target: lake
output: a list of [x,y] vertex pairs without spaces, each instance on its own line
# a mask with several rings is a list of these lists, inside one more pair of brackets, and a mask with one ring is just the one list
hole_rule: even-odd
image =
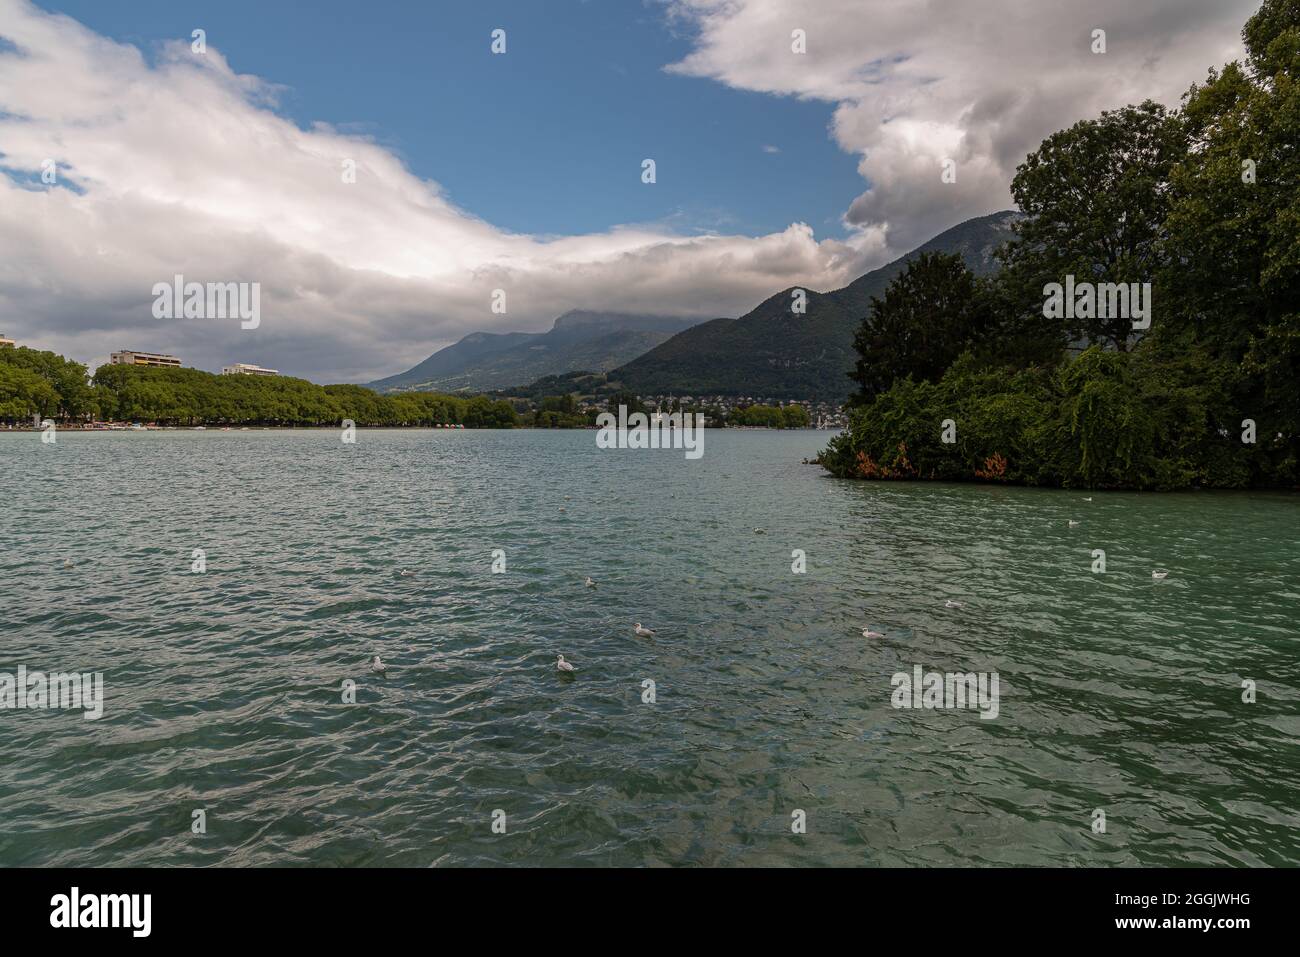
[[[1300,500],[1294,493],[1116,493],[835,480],[801,461],[822,449],[831,433],[708,430],[700,460],[673,450],[596,449],[594,431],[360,431],[350,446],[333,431],[60,433],[52,446],[33,433],[0,435],[0,573],[0,670],[102,672],[103,716],[36,708],[0,710],[0,865],[836,865],[1295,865],[1300,862]],[[969,708],[895,708],[895,675],[926,671],[998,675],[997,717]],[[557,674],[557,653],[578,670]]]

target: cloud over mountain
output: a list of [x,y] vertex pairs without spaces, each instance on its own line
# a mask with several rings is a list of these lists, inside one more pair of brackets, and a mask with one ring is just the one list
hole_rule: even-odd
[[[844,150],[860,155],[859,171],[870,186],[846,207],[845,220],[856,227],[887,228],[890,247],[900,253],[956,222],[1005,208],[1014,167],[1048,134],[1105,110],[1149,97],[1174,105],[1192,82],[1203,79],[1208,68],[1240,55],[1239,29],[1258,4],[1256,0],[1099,0],[1083,4],[1066,0],[872,0],[668,0],[671,18],[694,33],[694,50],[669,70],[685,75],[710,78],[739,89],[835,102],[831,131]],[[941,182],[941,164],[945,157],[956,161],[956,183]],[[1093,53],[1092,34],[1105,30],[1106,53]],[[803,30],[806,53],[792,52],[792,32]]]
[[[572,307],[700,316],[739,313],[784,284],[835,287],[880,254],[878,239],[866,233],[848,242],[817,238],[803,223],[766,236],[678,235],[656,226],[618,226],[602,233],[554,238],[517,234],[494,227],[454,204],[437,183],[417,178],[389,149],[322,124],[304,130],[276,112],[277,88],[255,77],[238,75],[212,45],[201,55],[179,40],[166,46],[150,61],[140,49],[103,38],[67,17],[48,14],[24,0],[0,0],[0,154],[0,280],[0,310],[5,332],[31,344],[101,361],[116,347],[166,349],[209,369],[234,360],[261,362],[322,379],[365,379],[409,365],[409,359],[475,330],[540,329]],[[193,281],[259,281],[262,285],[262,325],[248,332],[221,320],[154,320],[150,289],[178,273]],[[47,158],[58,163],[58,188],[43,185],[38,177]],[[491,313],[492,290],[506,289],[507,314]],[[355,183],[344,183],[344,161],[355,162]]]
[[[458,206],[437,182],[415,176],[395,153],[372,139],[324,124],[302,127],[279,112],[275,84],[234,71],[216,46],[196,54],[183,39],[149,51],[112,40],[24,0],[0,0],[0,332],[86,360],[101,361],[115,348],[162,349],[210,370],[230,361],[257,362],[323,380],[363,380],[388,374],[472,331],[539,330],[570,308],[696,316],[739,315],[782,287],[836,288],[957,221],[1008,206],[1007,186],[1016,163],[1048,132],[1104,108],[1152,95],[1170,102],[1208,66],[1235,55],[1237,31],[1254,4],[1248,0],[1099,0],[1095,4],[929,1],[670,0],[667,19],[691,31],[693,50],[668,69],[746,89],[834,103],[831,136],[859,159],[867,190],[844,200],[848,239],[820,238],[803,222],[766,235],[682,235],[661,224],[617,225],[598,233],[560,237],[511,233]],[[218,320],[157,320],[151,315],[152,287],[178,273],[195,282],[261,282],[262,322],[256,331]],[[1108,54],[1092,55],[1088,36],[1096,26],[1108,30]],[[957,160],[957,184],[940,183],[941,158]],[[491,313],[492,290],[507,290],[507,314]],[[807,54],[791,54],[790,32],[807,32]],[[39,181],[46,160],[59,164],[56,187]],[[344,182],[345,163],[355,163],[355,183]]]

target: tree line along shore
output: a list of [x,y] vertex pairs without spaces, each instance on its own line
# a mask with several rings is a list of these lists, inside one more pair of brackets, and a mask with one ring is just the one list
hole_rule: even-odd
[[[191,368],[103,365],[90,378],[84,365],[52,352],[16,348],[0,350],[0,423],[24,429],[45,418],[76,428],[98,421],[144,423],[176,427],[337,427],[347,419],[359,427],[594,428],[599,409],[580,407],[572,395],[543,397],[540,401],[519,403],[490,397],[414,392],[381,394],[357,385],[318,385],[302,379],[283,376],[218,375]],[[710,412],[709,424],[775,428],[805,428],[810,422],[803,407],[753,405],[726,415]],[[620,393],[608,399],[611,412],[624,403],[632,411],[671,411],[646,408],[635,395]]]
[[[1043,486],[1140,489],[1296,487],[1300,479],[1300,149],[1300,0],[1267,0],[1243,28],[1247,60],[1211,70],[1174,111],[1150,101],[1105,113],[1049,136],[1019,167],[1010,189],[1023,216],[999,254],[999,271],[977,278],[956,255],[930,254],[915,258],[872,305],[858,330],[849,426],[817,459],[833,475],[846,478],[1003,482]],[[1062,288],[1078,296],[1063,304]]]
[[[849,425],[816,459],[837,478],[995,482],[1064,487],[1143,489],[1297,487],[1300,477],[1300,149],[1300,0],[1266,0],[1242,29],[1246,58],[1209,71],[1174,110],[1150,101],[1103,113],[1050,135],[1018,168],[1010,189],[1021,214],[991,276],[975,276],[959,256],[928,252],[914,259],[869,306],[856,334]],[[84,366],[48,352],[0,348],[0,422],[31,423],[33,415],[80,422],[95,418],[177,425],[294,426],[426,426],[583,428],[594,425],[596,409],[578,406],[572,394],[545,397],[523,408],[502,398],[421,393],[380,394],[356,385],[321,385],[286,377],[220,376],[185,368],[100,367],[91,380]],[[710,425],[801,427],[792,408],[752,406],[723,417],[706,414]],[[608,402],[636,409],[636,396],[619,394]]]

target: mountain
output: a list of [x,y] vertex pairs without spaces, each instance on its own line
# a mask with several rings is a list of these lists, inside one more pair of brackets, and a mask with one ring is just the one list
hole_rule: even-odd
[[843,401],[853,389],[847,375],[854,365],[853,338],[873,296],[882,296],[887,285],[916,255],[933,251],[960,254],[972,270],[981,275],[996,271],[995,251],[1012,236],[1011,225],[1023,214],[1006,211],[962,222],[897,260],[864,275],[842,289],[827,293],[807,292],[807,311],[803,316],[791,313],[793,287],[773,296],[739,319],[715,319],[687,329],[609,374],[609,379],[640,395],[743,395],[768,398]]
[[444,392],[467,391],[479,392],[516,386],[543,377],[573,371],[608,371],[644,353],[702,320],[573,310],[557,318],[548,333],[474,333],[441,350],[406,372],[369,383],[368,387],[380,392],[423,390]]

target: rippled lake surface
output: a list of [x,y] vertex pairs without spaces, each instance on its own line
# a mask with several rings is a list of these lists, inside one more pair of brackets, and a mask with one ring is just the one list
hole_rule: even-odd
[[[701,460],[676,451],[597,450],[593,432],[361,431],[349,446],[333,431],[62,433],[51,447],[33,433],[0,435],[0,668],[103,672],[106,704],[98,722],[71,711],[0,710],[0,865],[1294,865],[1300,862],[1300,498],[1293,494],[1197,493],[1164,495],[836,481],[808,464],[829,433],[708,432]],[[894,709],[892,674],[924,670],[999,673],[1000,711]],[[194,810],[205,809],[207,834],[190,832]],[[193,549],[205,550],[207,572],[191,573]],[[807,573],[792,573],[792,550],[806,552]],[[555,672],[557,653],[576,665],[572,678]],[[1106,550],[1106,573],[1093,574],[1093,549]],[[356,704],[343,703],[344,680],[356,681]],[[505,551],[506,572],[492,573],[493,550]],[[370,672],[372,654],[390,664],[384,677]],[[791,832],[797,810],[806,814],[806,834]],[[506,834],[492,832],[495,810],[504,811]],[[638,639],[636,621],[658,632]]]

